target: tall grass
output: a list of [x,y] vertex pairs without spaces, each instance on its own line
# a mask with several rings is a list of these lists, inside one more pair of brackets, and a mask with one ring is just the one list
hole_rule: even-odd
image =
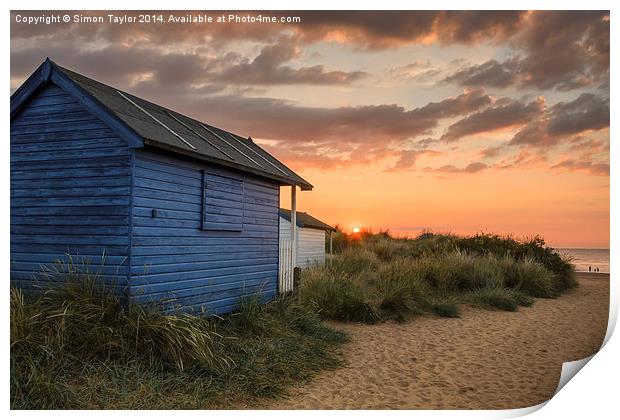
[[122,408],[200,408],[237,406],[251,403],[255,398],[280,395],[289,384],[306,380],[316,371],[338,366],[341,362],[334,349],[346,340],[346,336],[323,325],[315,314],[290,298],[284,298],[267,305],[261,305],[257,298],[248,298],[241,303],[239,312],[225,317],[207,317],[196,314],[163,315],[142,306],[130,305],[97,282],[72,282],[37,295],[27,295],[15,288],[11,288],[11,408],[18,409]]
[[338,255],[338,258],[331,260],[332,270],[354,275],[364,272],[372,271],[376,270],[380,263],[379,258],[371,250],[364,248],[349,248]]
[[553,298],[576,285],[573,269],[569,261],[565,261],[539,238],[525,241],[493,235],[476,235],[472,237],[461,237],[454,235],[436,235],[428,232],[415,239],[390,239],[386,232],[374,236],[366,232],[364,238],[354,241],[324,267],[314,267],[302,272],[299,293],[300,301],[324,317],[346,321],[356,321],[372,323],[392,319],[402,321],[411,316],[426,312],[448,317],[459,316],[458,302],[467,302],[484,307],[514,311],[520,306],[530,306],[535,298]]
[[531,306],[533,303],[533,299],[529,296],[519,291],[500,287],[491,287],[477,290],[471,293],[471,298],[472,302],[477,305],[488,308],[509,311],[516,311],[519,306]]
[[356,268],[353,274],[343,271],[341,267],[349,267],[347,263],[326,267],[312,267],[303,271],[303,285],[298,292],[299,298],[304,304],[323,317],[345,321],[360,321],[370,323],[378,321],[380,317],[376,306],[365,289]]

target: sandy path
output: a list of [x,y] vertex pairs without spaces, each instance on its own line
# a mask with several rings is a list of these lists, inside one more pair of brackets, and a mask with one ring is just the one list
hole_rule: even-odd
[[386,323],[381,325],[333,324],[351,333],[352,341],[343,349],[348,366],[334,371],[324,372],[307,385],[292,390],[291,396],[258,408],[301,409],[470,408],[516,408],[534,405],[551,398],[558,383],[562,362],[586,357],[599,349],[606,331],[609,296],[609,275],[586,275],[580,275],[580,287],[555,300],[538,299],[532,308],[523,308],[515,313],[464,308],[461,319],[422,317],[405,324]]

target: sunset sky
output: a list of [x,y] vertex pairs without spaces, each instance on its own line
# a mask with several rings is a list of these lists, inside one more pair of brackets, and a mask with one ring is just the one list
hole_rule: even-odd
[[[414,235],[426,229],[467,234],[479,232],[511,233],[521,236],[543,235],[550,245],[562,247],[609,247],[609,12],[262,12],[270,16],[299,16],[302,23],[195,23],[125,24],[63,23],[31,25],[16,22],[15,16],[52,16],[53,12],[12,12],[11,37],[11,93],[47,56],[65,67],[206,122],[253,139],[314,185],[314,191],[298,193],[298,208],[330,224],[388,229],[395,235]],[[282,188],[282,205],[288,206],[289,189]],[[185,12],[161,12],[166,20],[170,14],[185,16]],[[110,11],[82,13],[107,17]],[[200,12],[215,17],[230,12]]]

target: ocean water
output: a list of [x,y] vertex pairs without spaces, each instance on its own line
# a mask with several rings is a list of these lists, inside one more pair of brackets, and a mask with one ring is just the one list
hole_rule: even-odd
[[557,251],[562,255],[567,255],[572,257],[572,262],[575,266],[577,271],[588,272],[590,265],[593,269],[598,268],[600,273],[610,273],[610,253],[609,249],[584,249],[562,248],[558,248]]

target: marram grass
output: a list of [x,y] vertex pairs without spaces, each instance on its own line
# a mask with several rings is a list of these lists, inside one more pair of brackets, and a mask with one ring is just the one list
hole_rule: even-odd
[[366,232],[361,239],[340,239],[340,253],[334,255],[325,267],[314,267],[302,272],[299,293],[301,303],[311,307],[321,316],[337,320],[374,323],[392,319],[402,321],[425,312],[444,317],[459,317],[459,304],[472,304],[486,308],[516,311],[521,306],[530,306],[536,298],[554,298],[577,285],[572,265],[538,238],[523,241],[495,235],[478,235],[466,237],[425,233],[414,239],[392,239],[386,231],[376,235]]
[[207,318],[201,314],[162,315],[139,306],[127,306],[118,298],[93,282],[70,283],[61,288],[30,296],[15,288],[11,289],[11,409],[50,409],[103,408],[108,409],[237,408],[252,404],[258,397],[274,397],[282,394],[289,385],[305,381],[318,371],[337,367],[342,362],[335,349],[348,339],[344,334],[324,326],[314,313],[296,303],[295,299],[284,297],[267,305],[258,305],[258,299],[250,298],[243,301],[239,312],[228,316]]

